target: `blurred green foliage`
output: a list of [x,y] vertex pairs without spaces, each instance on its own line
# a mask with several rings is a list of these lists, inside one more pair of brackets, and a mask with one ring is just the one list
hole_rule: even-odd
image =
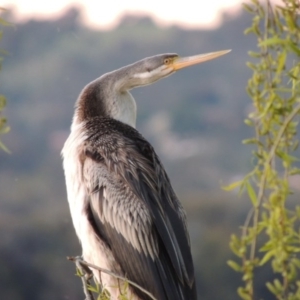
[[300,299],[300,236],[299,232],[300,208],[299,203],[291,203],[291,196],[294,192],[293,181],[295,177],[300,187],[299,145],[298,130],[300,111],[300,2],[296,0],[285,0],[278,5],[272,5],[270,1],[261,3],[257,0],[252,0],[244,7],[253,16],[252,25],[244,32],[254,34],[257,38],[259,51],[248,53],[255,61],[246,63],[254,73],[248,82],[247,91],[253,103],[253,110],[244,122],[253,128],[254,136],[244,141],[245,144],[254,144],[253,159],[253,170],[246,175],[244,179],[226,188],[230,190],[240,185],[240,191],[245,190],[250,200],[252,207],[242,228],[240,236],[232,235],[230,245],[233,252],[238,258],[238,262],[232,260],[227,263],[236,271],[240,272],[244,283],[238,290],[239,296],[245,300],[258,299],[257,284],[255,270],[259,271],[262,267],[269,266],[274,273],[272,277],[264,281],[266,286],[272,296],[279,300],[283,299],[290,300]]
[[[4,150],[4,151],[8,152],[8,150],[2,142],[1,139],[1,135],[6,133],[9,131],[9,127],[7,126],[7,122],[6,118],[2,115],[3,109],[5,108],[6,104],[6,99],[4,95],[0,94],[0,149]],[[11,23],[8,22],[0,16],[0,41],[1,41],[3,34],[3,27],[7,26],[11,26]],[[0,71],[1,69],[3,57],[3,54],[7,54],[6,53],[3,49],[0,49]],[[0,12],[2,11],[6,11],[4,9],[0,7]]]

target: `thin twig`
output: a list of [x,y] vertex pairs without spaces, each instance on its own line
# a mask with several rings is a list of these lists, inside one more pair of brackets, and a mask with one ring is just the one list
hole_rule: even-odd
[[80,276],[82,281],[84,293],[86,298],[85,300],[94,300],[94,297],[92,293],[89,289],[88,287],[90,278],[92,278],[92,271],[84,264],[82,264],[82,258],[78,256],[76,257],[67,257],[68,260],[74,261],[77,269],[79,270],[82,275],[83,276]]
[[[124,281],[137,288],[148,296],[153,300],[157,300],[153,295],[143,288],[142,287],[126,278],[116,274],[108,270],[89,263],[85,261],[80,257],[80,264],[89,268],[92,268],[105,273],[123,281]],[[68,260],[77,262],[76,261],[78,260],[78,257],[67,257]]]

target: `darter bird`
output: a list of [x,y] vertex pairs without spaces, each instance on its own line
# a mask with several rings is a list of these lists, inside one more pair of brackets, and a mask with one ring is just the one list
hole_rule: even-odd
[[[190,242],[187,230],[185,212],[172,187],[168,176],[154,149],[135,128],[136,122],[136,103],[129,91],[134,88],[151,84],[158,80],[168,76],[180,69],[218,57],[229,52],[228,50],[181,58],[176,54],[163,54],[149,57],[101,76],[84,87],[77,100],[70,134],[64,145],[62,152],[68,199],[74,227],[82,247],[82,254],[85,261],[109,270],[134,282],[149,292],[158,300],[195,300],[197,296]],[[111,299],[117,300],[124,291],[121,280],[105,273],[92,269],[94,277],[99,284],[109,291]],[[126,290],[130,299],[147,300],[151,298],[134,286],[129,285]]]

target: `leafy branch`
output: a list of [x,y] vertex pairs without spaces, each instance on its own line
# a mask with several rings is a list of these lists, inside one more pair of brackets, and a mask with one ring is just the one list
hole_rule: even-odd
[[107,274],[115,278],[124,282],[124,287],[122,293],[122,300],[127,300],[126,296],[128,289],[128,285],[134,286],[141,291],[151,299],[156,300],[154,296],[146,290],[134,282],[129,280],[126,278],[116,274],[108,270],[87,262],[80,257],[67,257],[68,260],[75,262],[77,269],[77,273],[82,279],[84,292],[87,300],[94,300],[92,292],[99,294],[97,299],[102,300],[109,300],[110,298],[109,292],[103,287],[101,287],[97,283],[95,288],[89,284],[89,279],[93,278],[92,271],[89,269],[94,269]]
[[296,0],[283,0],[281,5],[272,6],[269,0],[262,3],[257,0],[253,0],[248,4],[244,4],[245,9],[253,16],[252,25],[245,30],[245,34],[254,34],[257,38],[259,51],[249,53],[254,62],[247,62],[248,67],[252,69],[253,74],[248,82],[247,91],[252,101],[253,111],[244,122],[254,128],[255,136],[243,142],[254,145],[253,156],[253,170],[242,180],[232,184],[224,189],[231,190],[239,186],[241,192],[245,191],[251,201],[252,208],[247,217],[241,232],[241,238],[235,235],[231,237],[230,246],[235,255],[239,258],[240,262],[231,261],[227,262],[234,270],[241,272],[244,286],[238,288],[238,293],[241,298],[247,300],[255,299],[254,273],[256,269],[267,264],[271,266],[274,273],[273,281],[265,283],[268,289],[277,299],[300,299],[300,281],[298,275],[300,268],[300,238],[299,229],[300,207],[295,205],[293,209],[288,209],[288,201],[292,192],[290,185],[290,177],[300,173],[298,157],[291,155],[297,150],[299,143],[297,133],[300,111],[300,2]]

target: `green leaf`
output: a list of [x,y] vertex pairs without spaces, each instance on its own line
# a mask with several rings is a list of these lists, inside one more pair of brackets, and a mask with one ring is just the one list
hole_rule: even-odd
[[272,283],[268,282],[267,281],[266,286],[269,290],[269,291],[275,295],[277,294],[277,290],[275,288]]
[[244,249],[239,238],[236,235],[232,234],[230,239],[230,243],[229,244],[230,248],[235,255],[239,257],[242,257],[244,252]]
[[298,168],[293,168],[289,173],[290,176],[295,175],[299,175],[300,173],[300,169]]
[[230,260],[228,261],[227,262],[227,263],[231,268],[237,272],[241,272],[242,271],[242,267],[234,261]]
[[98,288],[91,285],[89,285],[88,287],[88,291],[89,289],[90,291],[95,293],[99,293],[99,289]]
[[283,39],[281,39],[277,37],[274,37],[264,40],[258,44],[260,46],[258,47],[266,46],[283,45],[287,44],[287,41]]
[[0,110],[1,110],[5,107],[6,103],[6,99],[4,95],[0,95]]
[[250,198],[253,205],[255,208],[257,205],[257,197],[255,192],[252,186],[249,181],[247,181],[245,182],[246,186],[247,192],[249,196],[249,198]]
[[243,180],[235,182],[234,182],[229,185],[225,186],[222,186],[222,189],[226,191],[230,191],[233,190],[242,185],[243,181]]
[[257,69],[257,65],[254,64],[250,62],[246,62],[246,66],[255,71]]
[[[265,243],[260,249],[261,252],[265,252],[268,251],[274,247],[274,243],[271,241],[269,241]],[[264,213],[265,218],[267,218],[265,214]]]
[[250,126],[254,126],[254,125],[253,121],[249,119],[245,119],[244,122],[246,125]]
[[249,5],[245,3],[242,3],[244,9],[250,13],[254,13],[254,11],[253,7],[252,7]]
[[0,141],[0,149],[1,149],[7,153],[11,153],[9,149],[1,142],[1,139]]
[[242,140],[242,144],[246,144],[244,145],[249,144],[256,144],[260,145],[261,143],[255,138],[249,138],[251,139],[246,139]]
[[259,58],[263,55],[261,53],[252,51],[248,51],[248,55],[255,58]]
[[245,288],[239,287],[237,290],[238,295],[244,300],[252,300],[252,298],[249,293]]
[[282,71],[285,66],[287,54],[286,51],[283,51],[283,52],[279,54],[278,58],[277,71],[276,71],[278,75],[281,71]]
[[300,56],[300,48],[291,41],[289,41],[288,44],[289,48],[294,52],[295,52],[296,55]]
[[288,154],[285,152],[281,151],[277,151],[276,154],[279,157],[284,161],[288,162],[289,163],[295,162],[299,162],[300,160],[299,158]]
[[250,27],[244,30],[244,35],[247,35],[253,32],[254,31],[253,27]]
[[277,290],[278,291],[282,291],[283,289],[283,287],[281,283],[278,279],[275,279],[274,281],[274,285]]
[[267,252],[261,260],[260,259],[259,265],[262,266],[268,261],[275,255],[275,250],[271,250]]

